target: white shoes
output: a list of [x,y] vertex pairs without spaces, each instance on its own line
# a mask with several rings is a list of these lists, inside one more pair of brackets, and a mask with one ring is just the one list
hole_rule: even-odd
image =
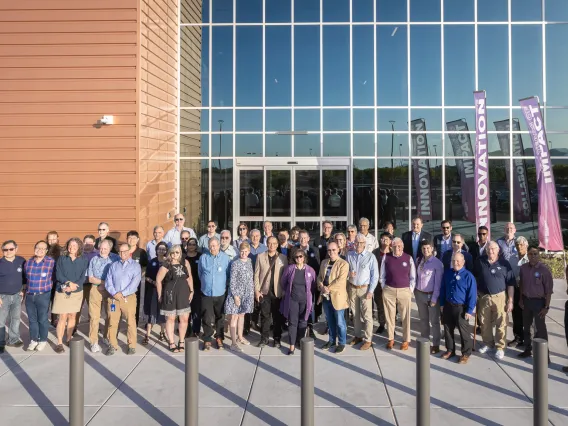
[[498,349],[496,352],[495,357],[500,360],[502,360],[504,357],[504,350],[502,349]]
[[101,352],[101,349],[98,343],[93,343],[90,348],[93,353]]
[[488,352],[489,351],[489,347],[487,345],[483,345],[478,351],[480,354],[484,354]]
[[33,340],[31,340],[28,346],[27,351],[32,351],[36,350],[37,347],[39,343]]
[[41,341],[43,342],[39,342],[36,347],[36,351],[40,352],[41,351],[47,346],[47,342],[45,341]]

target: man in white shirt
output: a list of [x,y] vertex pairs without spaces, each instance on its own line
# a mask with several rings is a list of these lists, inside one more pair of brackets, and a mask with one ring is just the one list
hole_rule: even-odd
[[228,230],[223,230],[220,234],[220,252],[226,254],[230,260],[236,259],[237,255],[236,251],[231,243],[231,232]]
[[369,233],[370,223],[368,219],[362,216],[359,221],[359,232],[364,236],[366,241],[366,245],[365,250],[371,253],[380,246],[379,245],[375,236]]
[[190,237],[197,238],[197,237],[193,229],[184,226],[185,220],[183,214],[179,213],[174,216],[174,227],[167,232],[163,240],[168,243],[169,246],[181,244],[181,233],[184,229],[190,232]]

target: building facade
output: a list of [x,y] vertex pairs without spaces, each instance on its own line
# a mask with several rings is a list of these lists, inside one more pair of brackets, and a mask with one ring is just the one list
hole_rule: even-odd
[[[565,80],[568,58],[568,4],[563,0],[122,0],[72,3],[59,0],[12,2],[0,0],[0,16],[0,239],[14,237],[28,246],[53,228],[66,237],[95,232],[98,221],[107,220],[120,238],[130,229],[139,229],[146,240],[155,224],[170,225],[175,211],[185,212],[188,224],[203,232],[210,217],[234,232],[240,220],[255,226],[267,218],[284,227],[299,223],[315,234],[327,218],[341,228],[366,216],[374,233],[385,220],[395,220],[399,233],[408,229],[412,216],[422,214],[428,231],[438,232],[440,219],[449,218],[468,240],[476,234],[461,196],[467,172],[473,166],[474,123],[473,90],[487,90],[492,226],[499,235],[507,221],[515,221],[520,234],[535,237],[538,200],[531,143],[517,100],[536,94],[540,98],[549,139],[563,229],[568,228],[568,87]],[[100,125],[102,115],[114,115],[114,125]]]

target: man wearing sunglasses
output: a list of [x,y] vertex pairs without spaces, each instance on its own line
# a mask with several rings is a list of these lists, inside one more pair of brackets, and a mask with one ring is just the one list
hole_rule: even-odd
[[[446,219],[441,222],[441,229],[442,233],[435,236],[434,239],[434,244],[435,254],[437,258],[441,260],[445,251],[452,251],[452,221]],[[470,251],[464,241],[462,249],[466,251]]]
[[237,253],[231,243],[231,232],[228,230],[223,230],[220,234],[220,252],[227,255],[231,261],[237,258]]
[[109,235],[110,229],[110,225],[106,222],[101,222],[98,226],[98,233],[99,237],[95,241],[95,249],[99,251],[99,246],[102,240],[110,240],[112,243],[112,253],[117,254],[117,240]]
[[20,337],[20,325],[21,305],[24,293],[26,289],[25,285],[26,281],[24,267],[26,260],[22,257],[17,255],[18,246],[14,240],[7,240],[2,245],[2,258],[0,258],[0,353],[3,353],[6,345],[6,323],[9,318],[10,322],[8,336],[9,336],[7,346],[21,347],[23,343]]
[[179,213],[174,216],[174,227],[167,232],[164,238],[164,241],[167,242],[170,247],[173,245],[177,245],[181,244],[181,233],[184,229],[190,232],[190,237],[197,237],[193,229],[184,226],[185,222],[185,218],[184,218],[183,214]]
[[462,248],[464,243],[462,234],[452,234],[452,250],[445,252],[441,259],[444,266],[444,270],[450,270],[452,267],[452,259],[455,253],[462,253],[464,257],[465,261],[465,266],[467,270],[473,273],[474,269],[474,265],[472,257],[467,251]]
[[215,238],[220,242],[220,236],[217,232],[216,234],[217,224],[215,221],[211,220],[207,222],[207,233],[203,235],[199,238],[198,244],[198,248],[199,252],[204,253],[208,251],[209,247],[209,243],[210,239]]
[[472,246],[469,252],[471,254],[474,265],[476,264],[477,260],[481,257],[487,257],[486,251],[486,247],[488,242],[489,231],[486,226],[479,226],[477,234],[478,240]]

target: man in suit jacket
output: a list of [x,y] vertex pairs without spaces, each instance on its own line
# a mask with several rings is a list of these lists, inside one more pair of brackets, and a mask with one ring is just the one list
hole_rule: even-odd
[[330,242],[327,246],[328,257],[322,262],[317,281],[318,288],[320,292],[318,304],[322,303],[327,318],[329,333],[329,341],[322,346],[323,351],[333,348],[335,353],[340,353],[344,351],[346,343],[346,336],[347,328],[345,319],[344,310],[348,308],[347,283],[349,268],[348,262],[340,258],[338,245],[334,242]]
[[256,261],[254,277],[255,291],[256,299],[260,306],[261,340],[259,346],[264,346],[268,344],[271,321],[272,316],[274,346],[279,348],[280,344],[282,329],[282,324],[280,310],[280,301],[282,293],[280,283],[280,279],[284,269],[288,264],[287,257],[277,252],[278,244],[278,238],[271,236],[267,238],[268,250],[258,255]]
[[[434,247],[437,258],[441,260],[444,253],[452,250],[452,221],[446,219],[441,222],[441,229],[442,233],[435,236],[434,239]],[[468,246],[464,243],[462,249],[469,252]]]
[[417,265],[417,258],[422,256],[421,255],[419,247],[421,242],[425,240],[432,242],[432,235],[427,232],[422,230],[423,226],[423,220],[419,217],[415,217],[412,221],[412,231],[405,232],[402,236],[402,240],[404,244],[404,252],[411,256]]
[[489,232],[487,226],[480,226],[477,233],[478,241],[473,244],[471,250],[468,252],[471,254],[474,265],[476,264],[477,260],[481,257],[487,257],[486,248],[488,240],[488,236]]
[[455,253],[462,253],[464,257],[465,264],[465,268],[472,273],[474,272],[474,265],[473,260],[471,255],[463,249],[463,236],[460,234],[453,234],[452,239],[452,250],[445,252],[442,258],[442,262],[444,266],[445,271],[452,269],[452,258]]

